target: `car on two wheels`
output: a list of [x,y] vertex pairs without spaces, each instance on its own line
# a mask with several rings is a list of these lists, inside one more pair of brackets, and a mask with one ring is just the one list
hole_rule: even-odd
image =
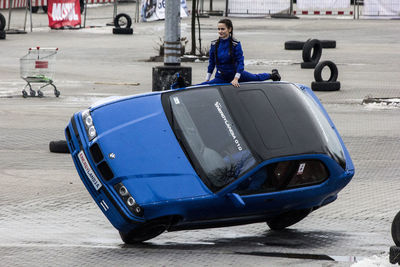
[[101,210],[120,234],[123,241],[129,244],[148,240],[166,231],[171,231],[230,226],[265,221],[272,230],[280,230],[299,222],[311,212],[334,201],[339,193],[350,181],[354,174],[354,167],[349,154],[336,128],[318,99],[307,86],[286,82],[248,82],[236,88],[228,84],[196,86],[180,89],[124,97],[92,105],[89,109],[75,113],[65,130],[67,142],[78,173],[87,189]]

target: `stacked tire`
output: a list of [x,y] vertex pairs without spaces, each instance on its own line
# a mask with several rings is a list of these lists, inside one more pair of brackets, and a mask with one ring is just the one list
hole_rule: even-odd
[[[336,65],[332,61],[326,60],[328,61],[323,61],[317,64],[315,68],[314,73],[315,82],[311,82],[311,89],[314,91],[336,91],[340,90],[340,86],[341,86],[339,81],[337,81],[338,75],[338,70]],[[328,80],[324,80],[322,77],[322,70],[327,66],[330,70],[330,76]]]
[[131,28],[132,24],[132,21],[130,16],[124,13],[119,13],[114,19],[114,23],[113,34],[133,34],[133,29]]
[[322,47],[321,42],[317,39],[311,39],[306,42],[303,47],[302,55],[304,63],[303,61],[301,64],[301,68],[310,69],[311,69],[315,68],[319,61],[321,57],[322,53]]
[[5,18],[0,12],[0,39],[6,39],[6,34],[5,30],[6,22]]

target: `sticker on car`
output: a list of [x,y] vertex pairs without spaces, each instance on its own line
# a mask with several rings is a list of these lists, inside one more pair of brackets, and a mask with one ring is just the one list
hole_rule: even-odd
[[87,176],[93,185],[96,190],[98,190],[100,189],[102,185],[99,180],[98,178],[92,169],[83,151],[81,151],[78,153],[78,157],[81,164]]

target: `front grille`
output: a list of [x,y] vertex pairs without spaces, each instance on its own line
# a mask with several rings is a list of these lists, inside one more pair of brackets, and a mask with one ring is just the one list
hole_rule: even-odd
[[112,179],[114,176],[113,172],[112,171],[107,163],[108,162],[102,161],[97,167],[103,178],[108,181]]
[[96,164],[97,164],[102,161],[104,157],[102,152],[98,144],[96,143],[94,143],[90,148],[90,152],[93,159]]

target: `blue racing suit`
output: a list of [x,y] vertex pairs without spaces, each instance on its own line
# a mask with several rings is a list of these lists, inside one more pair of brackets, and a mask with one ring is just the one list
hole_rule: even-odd
[[208,68],[207,81],[211,76],[216,66],[216,73],[214,79],[201,84],[229,83],[236,77],[239,77],[239,82],[254,81],[262,81],[270,79],[271,75],[268,73],[253,74],[246,71],[244,71],[244,60],[243,51],[240,42],[231,37],[224,39],[220,38],[211,42],[209,57],[209,63]]

